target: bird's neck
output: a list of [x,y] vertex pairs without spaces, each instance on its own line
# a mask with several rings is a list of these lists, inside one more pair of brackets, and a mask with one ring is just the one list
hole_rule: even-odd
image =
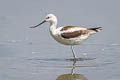
[[50,23],[50,31],[52,34],[56,31],[57,25],[57,23]]

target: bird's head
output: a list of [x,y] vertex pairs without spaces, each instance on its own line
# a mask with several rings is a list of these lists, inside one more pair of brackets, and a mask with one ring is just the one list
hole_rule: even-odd
[[34,28],[37,27],[46,22],[50,23],[50,25],[55,24],[57,24],[57,17],[53,14],[48,14],[42,22],[35,26],[30,27],[30,28]]

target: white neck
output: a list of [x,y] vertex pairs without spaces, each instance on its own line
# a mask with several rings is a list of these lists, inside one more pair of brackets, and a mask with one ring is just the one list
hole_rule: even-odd
[[50,31],[53,35],[54,34],[57,27],[57,22],[50,22]]

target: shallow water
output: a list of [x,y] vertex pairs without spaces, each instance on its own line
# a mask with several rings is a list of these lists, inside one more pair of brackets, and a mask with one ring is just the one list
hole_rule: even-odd
[[[59,80],[59,77],[61,79],[61,77],[66,77],[66,79],[72,77],[79,75],[81,77],[76,77],[76,79],[74,80],[77,80],[77,78],[81,80],[99,80],[103,79],[108,80],[119,80],[120,76],[119,78],[120,69],[119,71],[120,62],[119,64],[120,56],[119,51],[120,45],[118,44],[84,44],[83,47],[85,48],[92,46],[90,47],[94,47],[94,50],[90,51],[89,52],[89,48],[88,48],[88,52],[84,53],[80,53],[79,58],[78,56],[74,71],[74,75],[69,75],[71,74],[72,66],[74,61],[72,59],[72,53],[68,51],[68,54],[63,51],[63,46],[61,46],[61,48],[50,48],[50,49],[46,51],[46,50],[48,47],[46,45],[46,49],[44,49],[42,50],[46,52],[42,52],[38,49],[41,44],[33,44],[35,43],[30,44],[26,42],[25,44],[17,42],[12,43],[8,42],[9,43],[5,42],[2,44],[0,44],[0,52],[1,50],[0,59],[0,78],[6,80],[33,80],[33,79],[37,80],[41,80],[41,78],[45,80]],[[75,48],[77,52],[77,49],[80,47],[78,46]],[[62,50],[60,53],[60,49]],[[79,54],[77,53],[76,53],[77,55]],[[32,49],[33,47],[33,51]]]

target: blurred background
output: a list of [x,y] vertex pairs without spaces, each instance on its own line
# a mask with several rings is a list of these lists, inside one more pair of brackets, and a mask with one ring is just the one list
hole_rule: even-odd
[[[54,14],[57,16],[58,20],[58,27],[62,26],[71,25],[82,26],[87,28],[94,27],[103,27],[103,30],[87,40],[82,45],[74,47],[78,58],[85,55],[86,55],[91,58],[97,58],[94,60],[86,61],[78,61],[77,65],[96,65],[98,66],[90,67],[79,67],[76,71],[76,73],[85,75],[88,79],[89,80],[119,80],[120,78],[120,72],[119,68],[120,66],[119,62],[120,52],[120,36],[119,38],[120,30],[120,9],[119,0],[63,0],[0,0],[0,80],[36,80],[41,80],[39,79],[48,80],[55,80],[59,75],[70,72],[70,68],[64,68],[67,67],[65,66],[72,65],[72,61],[67,61],[63,59],[67,59],[72,58],[72,54],[70,48],[71,47],[64,46],[58,43],[54,40],[52,38],[49,33],[49,26],[48,24],[44,24],[39,27],[34,29],[32,29],[28,28],[39,23],[44,20],[45,16],[50,13]],[[107,64],[109,65],[104,65]]]

